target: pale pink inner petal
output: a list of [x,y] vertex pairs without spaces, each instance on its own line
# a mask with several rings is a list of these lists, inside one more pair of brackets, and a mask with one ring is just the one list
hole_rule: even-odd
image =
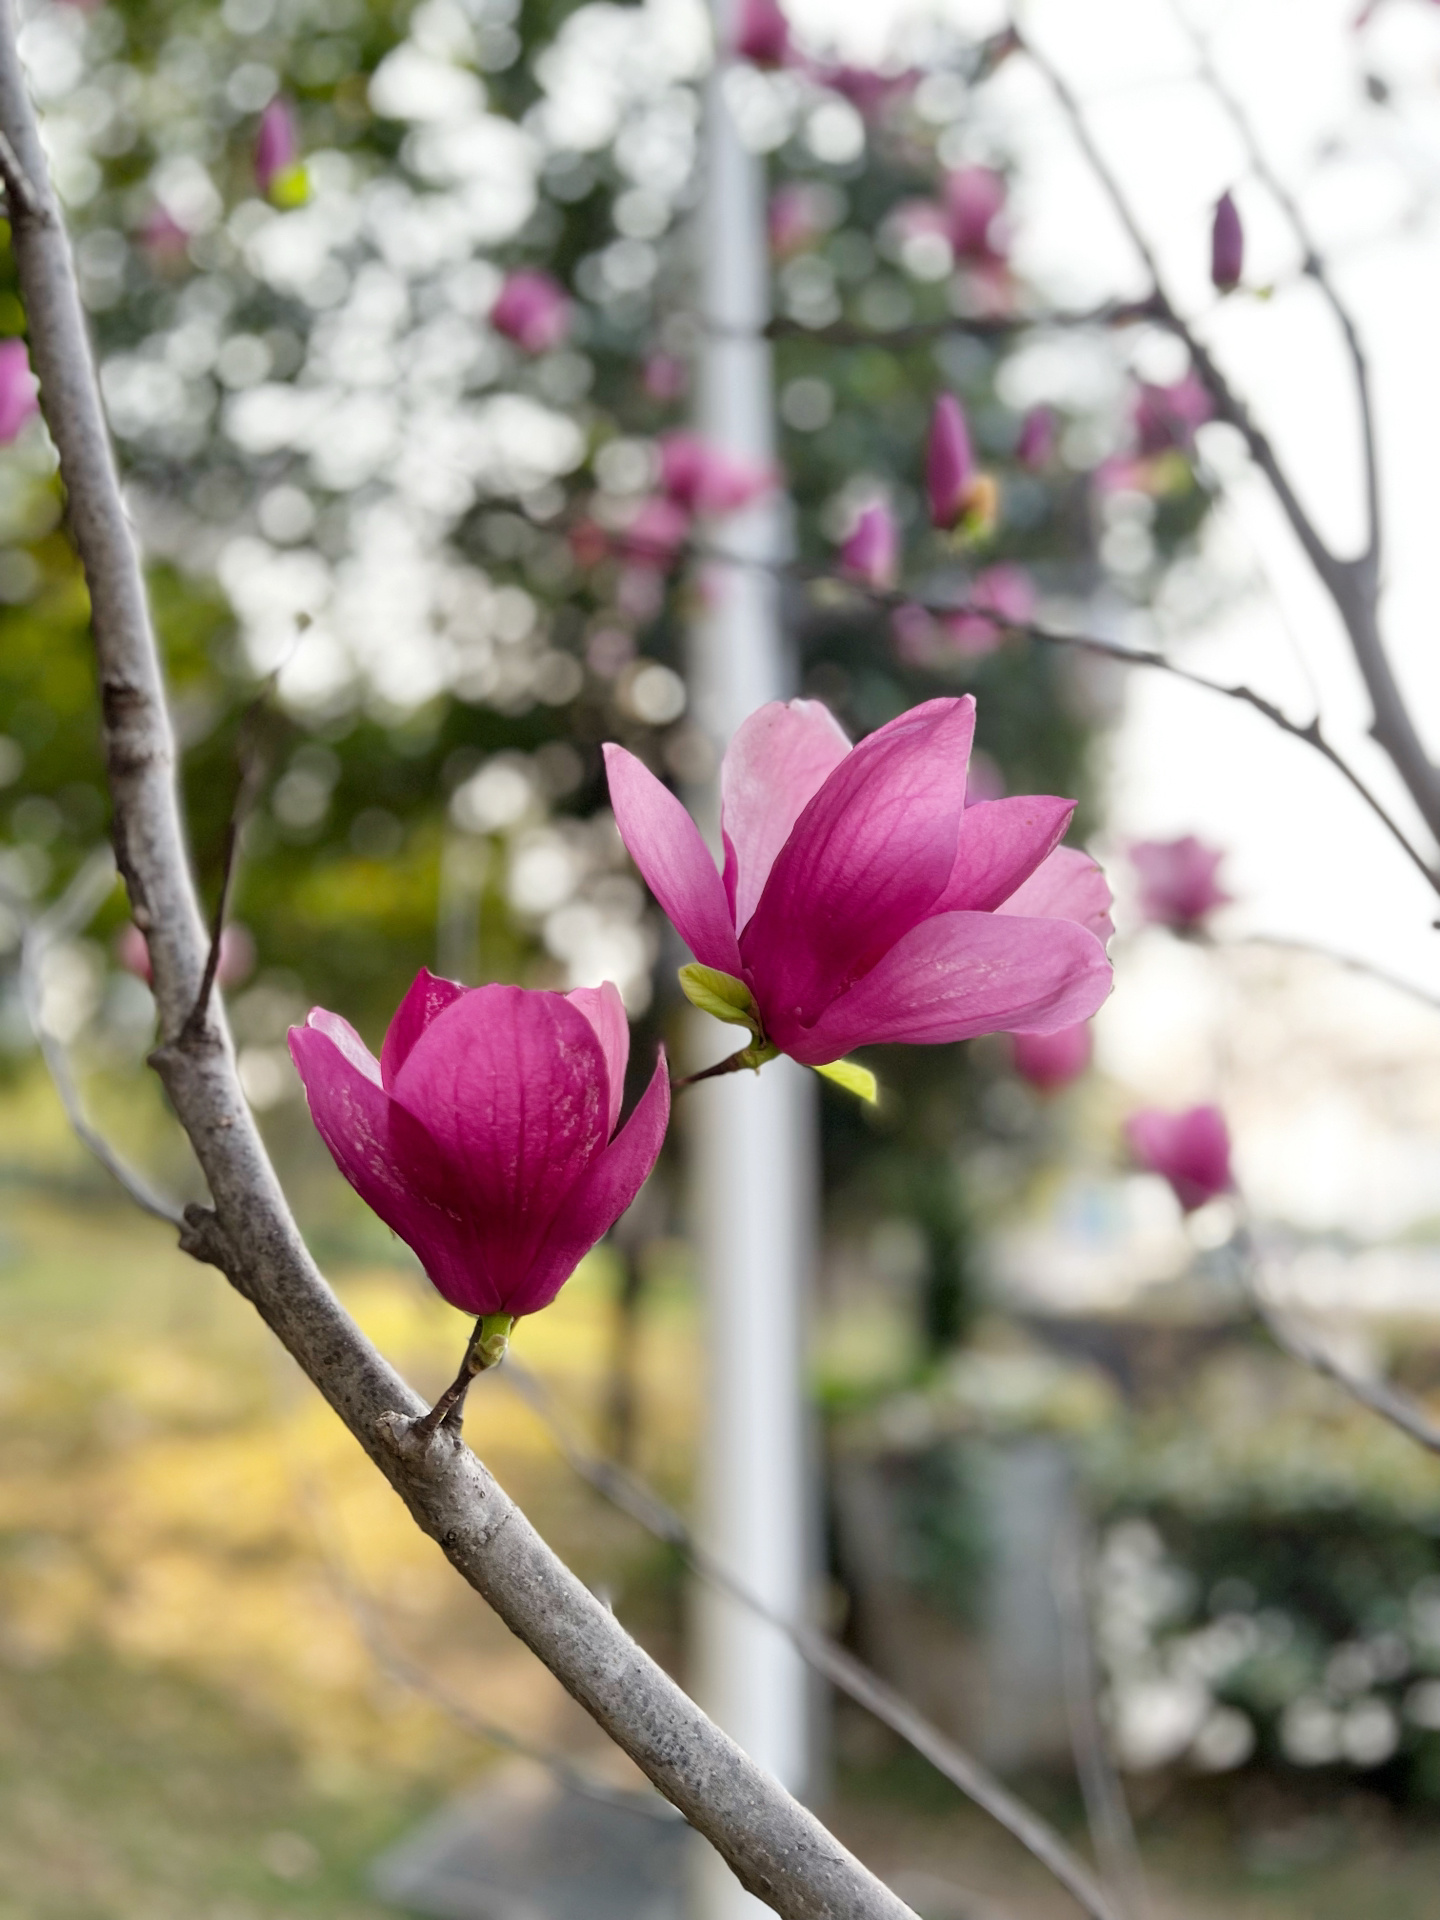
[[307,1027],[321,1033],[331,1042],[350,1064],[378,1086],[382,1084],[381,1067],[356,1030],[343,1017],[321,1008],[313,1008],[307,1018]]
[[580,988],[569,993],[565,998],[582,1012],[596,1032],[605,1056],[609,1084],[608,1133],[613,1135],[622,1104],[630,1042],[629,1024],[620,994],[613,982],[606,981],[598,988]]
[[1090,855],[1078,849],[1056,848],[1028,879],[996,909],[1002,914],[1072,920],[1087,928],[1102,942],[1108,941],[1115,931],[1111,917],[1112,893],[1102,871]]
[[604,750],[611,801],[620,835],[655,898],[699,962],[737,976],[743,971],[726,889],[696,825],[681,804],[641,762],[621,747],[607,743]]
[[725,848],[724,881],[737,931],[742,931],[752,916],[778,853],[807,803],[851,750],[851,743],[827,708],[819,701],[795,700],[788,703],[772,702],[755,711],[737,730],[726,751],[721,770],[721,825]]

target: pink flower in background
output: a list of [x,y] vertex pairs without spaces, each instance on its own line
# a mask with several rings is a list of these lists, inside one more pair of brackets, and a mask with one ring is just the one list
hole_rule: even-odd
[[1225,853],[1188,834],[1174,840],[1136,843],[1129,852],[1140,884],[1140,907],[1146,921],[1181,931],[1195,931],[1211,911],[1230,902],[1231,896],[1218,885],[1216,875]]
[[1132,419],[1141,455],[1150,456],[1174,450],[1189,452],[1193,447],[1196,428],[1213,417],[1213,404],[1207,390],[1194,372],[1190,371],[1178,382],[1165,386],[1141,383],[1132,405]]
[[[253,972],[256,960],[255,942],[248,928],[240,922],[230,922],[222,930],[216,980],[221,988],[229,988],[243,983]],[[149,984],[153,977],[146,938],[135,922],[128,922],[116,937],[115,952],[120,965]]]
[[550,1303],[583,1257],[627,1208],[657,1160],[669,1116],[669,1084],[664,1054],[627,1124],[617,1131],[630,1039],[624,1008],[613,984],[564,995],[497,984],[471,990],[421,971],[391,1021],[378,1063],[347,1021],[322,1009],[312,1010],[305,1026],[291,1029],[288,1042],[318,1129],[344,1177],[388,1226],[416,1252],[434,1286],[453,1306],[473,1315],[534,1313]]
[[830,213],[830,197],[824,189],[811,182],[796,181],[781,184],[771,197],[768,213],[768,236],[773,253],[783,259],[803,250],[827,232],[834,223]]
[[847,576],[878,592],[893,587],[897,576],[899,556],[898,530],[890,509],[883,503],[875,503],[863,509],[840,551],[840,568]]
[[1004,177],[993,169],[981,166],[968,166],[949,172],[944,183],[944,197],[949,237],[957,258],[982,261],[1003,257],[1003,249],[995,244],[992,231],[1006,201],[1007,189]]
[[663,570],[670,566],[689,535],[691,523],[690,516],[674,502],[662,496],[651,496],[641,502],[622,530],[616,543],[623,556],[633,564]]
[[874,119],[892,101],[913,91],[921,75],[912,70],[888,74],[872,68],[844,63],[812,63],[810,69],[814,78],[849,101],[867,121]]
[[277,96],[269,102],[262,113],[254,151],[254,170],[257,183],[264,194],[270,196],[296,168],[299,157],[299,137],[293,109],[283,97]]
[[738,57],[760,67],[779,67],[790,63],[793,53],[788,22],[777,0],[741,0],[733,50]]
[[1212,258],[1211,271],[1213,285],[1222,293],[1233,291],[1239,284],[1243,273],[1244,251],[1244,234],[1238,210],[1230,193],[1226,192],[1215,207],[1212,230]]
[[186,258],[192,235],[163,205],[158,204],[150,210],[139,232],[138,238],[143,251],[155,264],[168,264],[181,261]]
[[1023,419],[1015,450],[1015,457],[1020,464],[1034,471],[1039,471],[1048,467],[1054,459],[1058,440],[1058,417],[1053,407],[1040,405],[1029,410]]
[[1058,1091],[1082,1076],[1089,1067],[1093,1053],[1093,1034],[1087,1021],[1046,1034],[1032,1033],[1014,1035],[1011,1043],[1014,1069],[1029,1084],[1044,1093]]
[[978,475],[963,409],[956,395],[948,392],[940,394],[934,409],[927,447],[926,489],[931,521],[936,528],[948,531],[958,526],[973,498]]
[[0,445],[10,445],[38,410],[38,384],[31,369],[26,343],[18,338],[0,339]]
[[1001,562],[980,571],[974,579],[966,609],[937,616],[937,626],[945,649],[969,658],[992,653],[1004,640],[1007,623],[1025,624],[1034,618],[1037,600],[1033,583],[1025,569],[1013,563]]
[[536,269],[518,269],[507,275],[500,292],[489,313],[490,325],[530,354],[540,354],[558,347],[567,338],[571,323],[571,303],[565,291],[551,275]]
[[722,879],[685,808],[634,756],[612,743],[604,748],[616,825],[640,872],[698,962],[749,990],[763,1041],[809,1066],[831,1064],[857,1046],[886,1042],[939,1043],[997,1030],[1048,1032],[1089,1017],[1109,993],[1109,888],[1089,855],[1059,846],[1075,803],[1052,797],[1022,797],[965,805],[976,704],[969,697],[933,700],[902,715],[852,748],[836,721],[819,702],[771,703],[750,716],[733,737],[721,770]]
[[1223,1114],[1214,1105],[1202,1105],[1176,1114],[1148,1108],[1132,1114],[1126,1123],[1126,1135],[1134,1157],[1142,1167],[1168,1179],[1184,1211],[1191,1212],[1234,1187],[1230,1163],[1230,1138]]
[[647,357],[642,372],[642,382],[645,392],[653,399],[663,402],[671,402],[683,396],[689,384],[689,368],[684,360],[672,354],[657,352]]
[[721,514],[738,509],[774,486],[774,476],[768,469],[733,455],[694,434],[680,432],[663,435],[659,443],[662,489],[670,500],[690,514]]

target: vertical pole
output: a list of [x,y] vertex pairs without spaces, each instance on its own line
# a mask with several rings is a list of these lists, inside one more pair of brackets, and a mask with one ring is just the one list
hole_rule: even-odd
[[[700,1528],[711,1552],[777,1609],[794,1616],[806,1608],[812,1526],[802,1368],[802,1312],[812,1248],[817,1184],[813,1077],[782,1058],[757,1075],[743,1073],[700,1085],[689,1096],[699,1255],[707,1319],[708,1391],[700,1495]],[[698,427],[705,439],[746,460],[770,463],[775,455],[772,361],[763,330],[770,308],[763,167],[741,144],[724,98],[722,59],[707,100],[706,181],[699,223],[701,310],[708,325],[701,354]],[[809,1689],[803,1665],[783,1637],[723,1597],[707,1591],[696,1594],[696,1685],[703,1704],[749,1753],[795,1792],[812,1786]],[[755,707],[794,691],[780,625],[777,582],[760,568],[721,562],[709,568],[705,605],[694,626],[690,665],[695,717],[719,750]],[[787,542],[786,504],[777,491],[730,517],[712,535],[713,546],[742,562],[775,560]],[[699,1907],[704,1920],[750,1920],[767,1912],[712,1855],[702,1868]],[[718,47],[729,39],[730,0],[713,0]],[[729,1029],[711,1057],[734,1050]],[[713,792],[702,807],[716,824]]]

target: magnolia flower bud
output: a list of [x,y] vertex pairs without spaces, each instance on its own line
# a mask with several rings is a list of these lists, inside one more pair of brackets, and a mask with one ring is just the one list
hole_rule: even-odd
[[563,288],[547,272],[531,269],[519,269],[508,275],[489,314],[490,325],[522,348],[525,353],[538,354],[557,348],[568,335],[571,316],[570,302]]
[[977,474],[964,414],[957,396],[947,392],[937,399],[931,423],[926,462],[926,490],[932,525],[947,532],[957,526],[971,503]]
[[254,152],[254,168],[257,184],[268,199],[283,208],[301,205],[307,197],[308,187],[304,168],[299,159],[299,137],[293,109],[283,97],[277,96],[269,102],[262,114]]
[[862,511],[840,551],[840,567],[847,576],[876,591],[884,591],[894,586],[898,569],[898,532],[891,510],[883,503],[874,503]]
[[1015,455],[1017,462],[1033,471],[1039,471],[1049,466],[1055,455],[1058,432],[1058,419],[1054,408],[1044,404],[1031,408],[1024,417],[1016,444]]
[[16,338],[0,340],[0,446],[12,443],[38,410],[37,383],[31,368],[25,341]]
[[1233,1188],[1229,1132],[1222,1112],[1211,1104],[1172,1114],[1150,1108],[1134,1113],[1125,1124],[1128,1141],[1138,1164],[1168,1180],[1184,1212],[1191,1212]]
[[739,58],[761,67],[779,67],[788,64],[792,53],[788,22],[776,0],[742,0],[733,49]]
[[1233,291],[1240,283],[1243,271],[1244,237],[1239,214],[1231,194],[1227,191],[1220,199],[1215,208],[1212,231],[1211,275],[1214,286],[1222,293]]

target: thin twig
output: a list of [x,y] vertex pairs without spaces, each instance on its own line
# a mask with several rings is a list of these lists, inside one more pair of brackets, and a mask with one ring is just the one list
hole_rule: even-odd
[[256,721],[279,675],[277,667],[241,715],[237,730],[236,754],[238,765],[237,786],[223,841],[220,884],[211,921],[209,947],[200,986],[182,1032],[188,1038],[203,1031],[221,959],[229,905],[233,890],[244,826],[264,779],[267,761],[258,743],[252,736]]
[[13,227],[18,217],[38,221],[45,218],[45,213],[34,186],[24,169],[8,137],[0,131],[0,180],[4,186],[8,211]]
[[1236,949],[1247,946],[1260,947],[1321,958],[1361,977],[1369,979],[1407,996],[1430,1009],[1440,1011],[1440,995],[1388,971],[1361,957],[1347,954],[1319,943],[1303,939],[1267,933],[1252,933],[1228,940],[1210,942],[1217,950]]
[[884,1681],[830,1637],[772,1607],[735,1574],[698,1545],[683,1518],[625,1468],[590,1451],[562,1418],[548,1389],[533,1373],[511,1360],[503,1376],[545,1424],[566,1462],[590,1487],[658,1539],[675,1548],[698,1577],[786,1636],[807,1664],[905,1740],[966,1795],[1006,1829],[1061,1882],[1093,1920],[1122,1920],[1112,1902],[1060,1835]]

